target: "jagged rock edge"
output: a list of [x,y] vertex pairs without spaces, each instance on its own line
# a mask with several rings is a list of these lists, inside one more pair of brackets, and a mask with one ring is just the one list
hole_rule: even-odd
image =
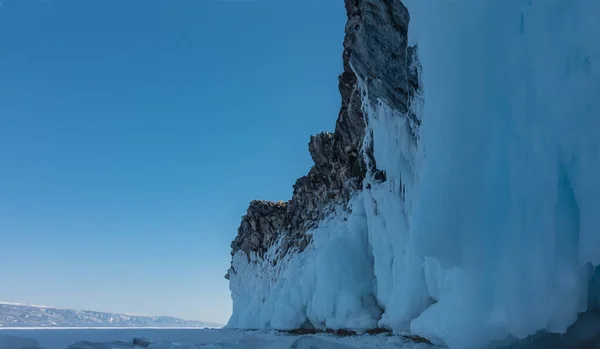
[[[372,130],[369,125],[368,109],[375,110],[384,105],[397,117],[407,118],[409,126],[408,135],[416,147],[418,143],[418,130],[421,123],[416,106],[422,104],[420,77],[422,68],[418,59],[416,46],[408,46],[405,33],[404,59],[405,99],[401,106],[375,92],[373,100],[369,95],[370,79],[363,79],[352,63],[352,51],[351,46],[357,34],[348,28],[353,27],[357,30],[356,18],[361,12],[351,8],[350,1],[356,6],[363,1],[368,3],[374,0],[346,0],[346,7],[349,17],[346,27],[343,56],[344,64],[344,72],[339,75],[339,88],[342,99],[342,105],[337,119],[334,134],[324,132],[311,137],[309,148],[314,164],[307,175],[298,179],[294,186],[294,194],[291,200],[286,203],[276,203],[256,200],[252,201],[247,213],[242,219],[238,235],[232,244],[232,257],[239,251],[243,251],[246,255],[248,263],[268,262],[278,270],[271,270],[271,274],[277,274],[282,267],[291,255],[304,251],[311,243],[311,235],[307,232],[334,217],[339,210],[350,212],[351,208],[348,204],[351,198],[363,190],[369,190],[371,185],[387,181],[386,172],[378,169],[373,152],[374,148]],[[304,200],[302,190],[311,187],[310,179],[319,178],[327,184],[326,177],[343,167],[345,158],[339,155],[349,150],[336,148],[343,141],[338,141],[341,133],[351,120],[343,120],[351,117],[350,113],[357,102],[360,116],[360,133],[355,135],[354,143],[360,170],[336,183],[337,197],[327,197],[315,211],[314,205],[308,212],[312,216],[297,218],[298,206],[302,212],[303,203],[313,204],[312,200]],[[264,215],[268,221],[283,220],[286,224],[267,224],[277,228],[264,231],[248,231],[241,228],[245,226],[253,226],[254,212],[257,206],[279,205],[285,209],[273,216]],[[385,0],[389,13],[393,11],[392,2],[402,5],[398,0]],[[258,242],[244,247],[242,242],[249,239]],[[265,256],[266,251],[274,247],[276,255]],[[229,279],[230,273],[236,273],[233,264],[225,277]],[[335,160],[329,168],[327,160]],[[353,109],[356,122],[357,109]],[[267,245],[259,245],[263,240]],[[257,233],[263,237],[252,236]],[[352,88],[348,88],[348,79]],[[313,198],[319,195],[308,195]],[[404,8],[407,17],[408,11]],[[403,28],[408,28],[408,23]]]

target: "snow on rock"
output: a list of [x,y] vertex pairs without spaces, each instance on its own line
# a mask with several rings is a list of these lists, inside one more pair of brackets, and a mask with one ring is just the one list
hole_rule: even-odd
[[[406,0],[406,7],[398,0],[345,0],[348,17],[343,57],[346,70],[341,78],[342,108],[334,135],[319,136],[319,146],[310,145],[318,180],[299,181],[294,193],[302,192],[303,200],[287,203],[294,208],[294,220],[288,218],[272,232],[264,249],[246,253],[235,246],[229,276],[234,308],[228,327],[291,329],[304,328],[365,330],[381,326],[402,334],[406,331],[453,349],[485,348],[489,343],[526,338],[538,332],[565,333],[582,314],[600,308],[600,272],[595,269],[600,263],[600,40],[600,2],[592,0],[473,0],[449,1]],[[352,132],[349,144],[358,145],[358,160],[340,157],[340,124],[363,127],[361,132]],[[586,338],[596,338],[587,330]]]

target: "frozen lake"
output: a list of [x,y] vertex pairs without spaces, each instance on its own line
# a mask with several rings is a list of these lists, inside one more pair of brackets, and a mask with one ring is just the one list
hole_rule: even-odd
[[[351,337],[338,337],[327,335],[317,335],[297,336],[271,332],[250,332],[215,329],[151,329],[112,328],[108,329],[0,329],[0,349],[110,349],[143,348],[139,346],[133,346],[133,338],[147,338],[153,343],[147,348],[152,349],[186,349],[207,348],[260,349],[286,349],[290,348],[301,349],[317,348],[328,349],[361,348],[383,348],[387,349],[402,348],[435,348],[429,345],[415,343],[400,337],[395,337],[384,335],[370,335]],[[31,339],[39,342],[39,346],[35,342],[24,340]]]
[[[0,349],[142,349],[144,346],[133,346],[134,338],[146,338],[152,343],[147,349],[215,349],[219,348],[240,349],[368,349],[441,349],[437,346],[415,342],[399,336],[390,336],[386,334],[343,337],[322,334],[316,335],[292,335],[278,332],[260,331],[242,331],[217,329],[131,328],[88,328],[66,329],[0,329]],[[544,335],[514,343],[499,346],[505,349],[562,349],[597,348],[600,342],[598,331],[600,327],[600,318],[590,314],[582,319],[565,335]]]

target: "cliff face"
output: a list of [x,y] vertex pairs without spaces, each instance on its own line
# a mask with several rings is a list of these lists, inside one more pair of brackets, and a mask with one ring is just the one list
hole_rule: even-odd
[[[358,87],[357,73],[369,91],[368,98],[375,105],[380,98],[396,110],[405,113],[409,110],[410,99],[418,88],[418,70],[412,63],[416,56],[414,47],[407,47],[407,33],[409,17],[406,7],[398,0],[346,0],[345,5],[348,19],[345,29],[344,50],[342,55],[344,71],[339,77],[339,89],[342,103],[334,133],[324,132],[311,137],[308,148],[314,163],[308,174],[298,179],[294,185],[292,199],[286,203],[280,202],[251,201],[247,214],[242,219],[237,236],[231,245],[232,255],[241,250],[249,257],[252,251],[261,257],[278,238],[284,240],[279,253],[285,254],[291,249],[301,253],[310,242],[311,237],[305,233],[338,208],[349,209],[347,205],[353,193],[362,190],[364,179],[369,171],[379,181],[385,180],[385,173],[377,169],[372,153],[372,141],[363,145],[367,121],[363,113],[362,94],[367,93]],[[415,116],[411,114],[413,134],[420,123]],[[236,269],[232,267],[228,272],[226,278]]]
[[[320,329],[367,331],[376,327],[413,334],[449,348],[478,349],[512,338],[525,338],[539,332],[565,333],[579,316],[588,329],[600,306],[598,280],[600,273],[600,176],[599,137],[600,45],[594,34],[599,32],[600,3],[564,1],[442,1],[438,5],[419,0],[406,0],[413,16],[412,30],[423,50],[407,46],[408,11],[398,0],[345,0],[348,17],[344,47],[344,71],[340,78],[342,105],[334,134],[320,134],[312,138],[308,147],[316,165],[296,183],[292,200],[285,204],[253,202],[234,242],[229,276],[234,310],[228,326],[235,328]],[[425,87],[427,109],[423,109],[421,85]],[[581,326],[572,333],[582,336]],[[421,60],[427,74],[421,75]]]
[[[226,276],[229,281],[235,310],[228,326],[240,328],[261,328],[294,329],[302,327],[326,329],[365,329],[378,327],[388,301],[385,289],[373,282],[381,272],[369,243],[377,244],[372,235],[377,224],[386,224],[381,211],[391,204],[402,206],[406,191],[403,183],[410,180],[411,149],[417,149],[419,121],[414,104],[418,102],[420,69],[415,48],[407,46],[408,12],[400,0],[344,0],[348,18],[343,46],[343,71],[339,78],[341,105],[334,133],[324,132],[310,138],[308,148],[314,163],[308,174],[296,180],[291,201],[285,202],[252,201],[232,243],[232,264]],[[382,149],[402,147],[396,155],[404,157],[406,178],[387,172],[398,169],[390,164],[396,162],[381,154]],[[339,286],[318,284],[338,280]],[[391,197],[381,198],[378,193],[386,192]]]

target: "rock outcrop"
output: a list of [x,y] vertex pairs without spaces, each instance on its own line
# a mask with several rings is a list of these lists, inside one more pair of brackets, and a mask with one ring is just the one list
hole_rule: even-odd
[[232,243],[232,248],[236,251],[240,250],[244,252],[249,256],[251,252],[257,252],[260,256],[264,254],[278,236],[278,233],[285,227],[287,207],[287,204],[283,202],[274,202],[255,200],[251,202],[246,214],[243,219],[238,231],[238,235]]
[[[410,113],[410,101],[419,86],[418,66],[416,62],[416,49],[407,46],[407,35],[409,16],[407,9],[399,0],[344,0],[348,19],[345,29],[343,57],[344,72],[339,76],[339,89],[341,97],[341,106],[334,133],[324,132],[310,138],[308,147],[314,163],[308,174],[298,179],[294,186],[292,199],[286,203],[276,203],[254,200],[242,220],[236,239],[232,243],[232,255],[242,250],[249,257],[254,252],[259,259],[279,239],[284,239],[279,252],[283,256],[291,251],[302,252],[311,241],[311,235],[305,233],[337,209],[349,210],[348,203],[353,194],[363,189],[365,176],[370,175],[379,181],[386,181],[385,172],[378,170],[373,153],[372,137],[364,137],[369,119],[365,118],[363,101],[365,97],[374,105],[381,101],[403,114],[409,115],[412,132],[415,139],[420,122],[417,117]],[[236,271],[233,265],[228,272],[226,278]],[[368,138],[370,144],[362,144]]]

